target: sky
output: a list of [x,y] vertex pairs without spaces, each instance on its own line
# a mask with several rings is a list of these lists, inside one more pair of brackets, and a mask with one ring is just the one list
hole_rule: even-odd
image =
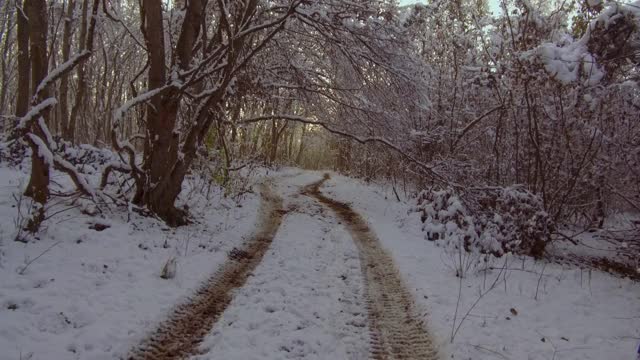
[[[498,14],[499,10],[499,0],[489,0],[489,3],[490,9],[494,14]],[[403,5],[411,4],[421,2],[421,3],[425,3],[427,1],[423,0],[399,0],[400,4]]]

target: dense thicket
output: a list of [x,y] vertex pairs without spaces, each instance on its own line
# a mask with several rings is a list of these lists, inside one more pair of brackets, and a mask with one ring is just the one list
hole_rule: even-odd
[[[130,202],[156,214],[174,226],[185,223],[187,213],[175,206],[185,178],[200,159],[211,169],[213,180],[225,183],[245,163],[292,164],[310,168],[330,167],[368,179],[381,178],[419,190],[431,186],[454,191],[470,206],[500,189],[515,185],[556,222],[572,221],[585,226],[601,225],[611,211],[640,211],[640,139],[638,69],[640,62],[640,4],[596,1],[531,2],[526,0],[502,0],[502,13],[490,15],[486,0],[431,1],[424,5],[399,7],[396,1],[216,0],[23,0],[0,4],[1,68],[0,110],[4,132],[11,133],[15,145],[26,144],[32,149],[32,172],[27,194],[43,205],[51,198],[49,172],[53,167],[69,175],[81,196],[124,204]],[[119,160],[105,163],[101,184],[92,184],[66,157],[64,149],[73,144],[89,144],[114,150]],[[107,189],[117,179],[128,182],[127,190],[114,194]],[[35,230],[44,216],[43,209],[30,226]]]

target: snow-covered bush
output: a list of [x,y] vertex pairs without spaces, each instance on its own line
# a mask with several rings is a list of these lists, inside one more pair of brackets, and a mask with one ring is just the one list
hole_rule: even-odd
[[464,240],[464,246],[465,250],[469,251],[476,234],[475,227],[475,221],[468,213],[467,209],[463,206],[461,200],[452,189],[446,189],[444,190],[428,190],[421,192],[418,198],[418,206],[416,210],[421,213],[421,220],[424,224],[423,229],[426,233],[427,239],[431,241],[442,241],[448,244],[452,244],[460,239]]
[[[78,171],[89,175],[101,172],[108,163],[119,160],[117,156],[111,150],[104,148],[98,148],[88,144],[73,145],[73,144],[56,137],[55,144],[58,153],[67,161],[71,164],[76,166]],[[30,156],[30,149],[26,144],[19,140],[10,140],[7,136],[0,135],[0,162],[7,162],[14,166],[18,165],[26,158]]]
[[60,141],[58,144],[60,152],[65,159],[72,164],[78,166],[80,171],[87,174],[92,174],[101,172],[107,163],[118,161],[118,157],[110,150],[103,148],[99,148],[86,144],[82,144],[75,146],[68,142]]
[[587,44],[589,52],[602,64],[606,74],[607,80],[612,81],[616,78],[625,78],[625,74],[637,68],[640,57],[640,0],[630,4],[621,4],[614,2],[609,3],[594,21],[590,23],[586,33],[580,41]]
[[513,187],[476,190],[461,194],[450,188],[442,190],[429,189],[422,192],[418,197],[416,211],[420,213],[427,239],[441,243],[449,247],[463,247],[465,251],[501,256],[506,253],[516,253],[539,257],[543,255],[546,246],[550,241],[555,227],[551,218],[544,210],[542,202],[539,197],[525,190]]
[[23,160],[27,155],[28,147],[18,141],[11,141],[6,133],[0,136],[0,163],[6,163],[12,166],[18,166]]

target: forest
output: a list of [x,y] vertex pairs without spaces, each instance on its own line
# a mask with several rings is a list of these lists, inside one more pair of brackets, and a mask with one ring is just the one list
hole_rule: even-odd
[[[257,236],[276,243],[289,218],[312,210],[317,217],[333,210],[332,227],[345,226],[356,245],[361,265],[396,262],[404,275],[402,261],[384,240],[372,208],[398,209],[396,227],[416,230],[427,245],[438,248],[453,274],[454,319],[436,319],[452,329],[425,338],[418,348],[435,346],[433,352],[371,353],[375,359],[429,359],[450,352],[471,358],[525,359],[523,354],[477,344],[466,349],[448,348],[486,295],[507,289],[508,270],[515,266],[532,275],[536,302],[552,267],[579,271],[580,290],[588,270],[590,292],[592,272],[624,280],[627,311],[623,317],[637,320],[640,271],[640,2],[605,0],[431,0],[418,3],[388,0],[0,0],[0,250],[0,269],[13,267],[0,276],[0,291],[20,286],[8,279],[51,269],[46,261],[61,247],[74,245],[76,228],[101,234],[117,230],[125,253],[153,247],[131,233],[159,230],[156,246],[177,251],[150,255],[165,280],[175,277],[176,264],[195,272],[211,273],[183,256],[213,245],[212,215],[220,234],[258,218]],[[239,239],[220,244],[229,259],[247,263],[246,274],[265,265],[270,250]],[[560,349],[553,343],[553,359],[615,359],[597,352],[588,357]],[[181,346],[181,352],[137,353],[131,358],[174,358],[198,352]],[[374,280],[388,275],[360,275],[365,293],[375,304]],[[469,310],[465,316],[463,281],[481,280],[481,289],[467,294]],[[420,297],[405,287],[405,276],[386,289],[394,293]],[[136,342],[167,343],[157,332],[134,336]],[[226,289],[242,285],[248,276],[239,270],[232,275],[240,284],[215,285]],[[358,355],[320,355],[322,359],[361,359],[366,350]],[[367,323],[373,329],[387,321],[370,314]],[[74,348],[75,358],[93,358],[87,349]],[[380,348],[395,348],[380,329]],[[377,191],[384,191],[384,200],[362,203]],[[11,297],[0,296],[0,303],[19,306]],[[640,329],[620,337],[640,340]],[[115,356],[125,356],[132,344],[126,343]],[[402,336],[421,332],[417,324]],[[336,189],[331,199],[320,188]],[[169,310],[160,306],[155,321]],[[289,193],[288,187],[301,188],[298,194]],[[210,330],[215,319],[201,327]],[[209,343],[201,334],[197,343]]]

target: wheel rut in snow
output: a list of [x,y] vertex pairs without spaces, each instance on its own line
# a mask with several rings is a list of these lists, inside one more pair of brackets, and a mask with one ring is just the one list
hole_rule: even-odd
[[157,329],[140,345],[129,353],[129,360],[148,360],[183,359],[196,354],[198,345],[212,328],[215,322],[232,300],[232,291],[242,286],[252,272],[260,262],[268,249],[281,223],[285,212],[282,208],[282,199],[278,196],[266,185],[261,185],[261,199],[260,220],[255,234],[239,251],[235,251],[216,273],[192,296],[190,300],[174,309],[167,320],[159,325]]
[[421,320],[414,317],[412,309],[413,303],[411,295],[405,287],[391,257],[382,247],[377,237],[368,226],[365,220],[346,204],[327,197],[320,192],[319,188],[330,177],[326,174],[324,179],[307,186],[302,193],[315,198],[333,210],[344,223],[355,242],[360,254],[362,272],[364,277],[371,334],[371,358],[379,360],[406,359],[434,360],[439,358],[432,339],[425,329]]

